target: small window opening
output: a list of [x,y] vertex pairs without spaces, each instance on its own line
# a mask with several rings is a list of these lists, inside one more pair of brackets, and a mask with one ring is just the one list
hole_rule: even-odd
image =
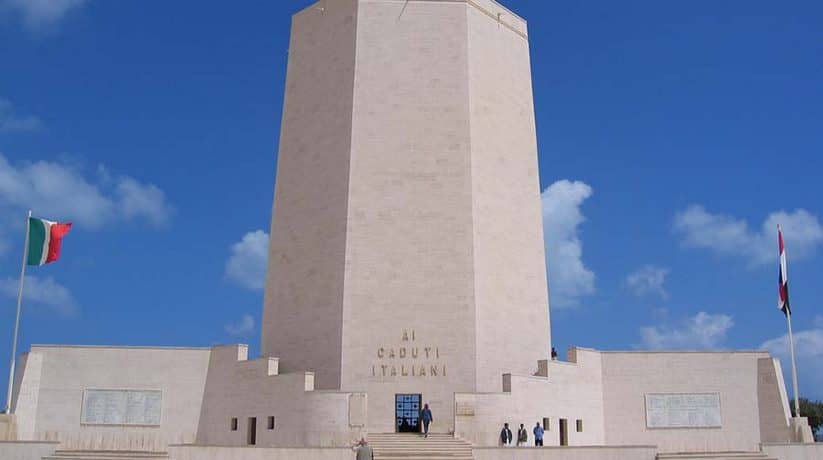
[[269,416],[268,419],[267,426],[268,430],[274,430],[275,426],[275,417],[273,416]]
[[237,431],[238,429],[238,418],[234,417],[231,418],[230,429],[232,431]]
[[248,426],[247,445],[256,445],[257,419],[256,417],[250,417],[248,420]]
[[560,446],[569,446],[568,439],[568,420],[560,418],[558,423],[559,435]]
[[547,417],[545,418],[543,418],[543,429],[546,431],[551,431],[551,419]]
[[583,422],[581,419],[577,419],[576,422],[576,431],[579,432],[583,432]]

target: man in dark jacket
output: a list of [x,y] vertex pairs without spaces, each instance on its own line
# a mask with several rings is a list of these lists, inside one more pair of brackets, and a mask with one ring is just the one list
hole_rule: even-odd
[[433,421],[433,416],[428,404],[425,404],[423,409],[421,413],[421,420],[423,424],[423,429],[424,437],[428,437],[429,426]]
[[517,438],[517,446],[526,445],[528,444],[528,433],[524,426],[524,424],[520,424],[520,427],[518,431]]
[[513,436],[512,432],[509,427],[509,423],[504,423],[504,426],[500,434],[500,441],[503,446],[510,446],[512,442]]

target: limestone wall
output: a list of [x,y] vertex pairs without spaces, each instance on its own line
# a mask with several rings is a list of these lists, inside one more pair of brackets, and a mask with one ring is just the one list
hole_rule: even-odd
[[[168,442],[190,442],[194,440],[199,418],[209,356],[209,349],[52,346],[35,345],[21,362],[19,382],[14,403],[18,439],[60,441],[66,448],[99,449],[129,449],[162,450]],[[158,426],[82,424],[81,418],[84,390],[159,390],[162,394],[161,420]]]
[[549,349],[548,314],[529,53],[525,21],[493,0],[428,1],[344,0],[313,4],[293,17],[266,289],[262,347],[264,356],[278,356],[284,373],[314,371],[317,389],[369,393],[369,429],[383,432],[395,430],[395,393],[419,393],[435,413],[434,431],[452,431],[454,392],[500,391],[502,373],[531,374]]
[[[601,355],[597,351],[582,349],[572,349],[569,354],[571,362],[543,361],[540,366],[542,376],[508,375],[504,380],[504,393],[455,394],[456,409],[456,435],[482,447],[497,445],[499,433],[504,423],[508,422],[513,431],[523,422],[529,432],[529,443],[533,441],[532,429],[538,420],[542,426],[544,417],[550,422],[544,436],[544,443],[547,447],[560,445],[559,419],[567,420],[569,446],[584,446],[603,445],[605,437],[603,421],[603,387],[601,379]],[[582,433],[576,430],[576,420],[582,420]]]
[[[453,431],[453,396],[455,392],[500,391],[502,373],[531,374],[549,349],[549,328],[528,44],[524,21],[493,1],[423,1],[359,0],[357,7],[356,61],[352,126],[343,322],[342,389],[369,392],[369,429],[378,432],[395,431],[394,400],[396,393],[419,393],[435,414],[434,432]],[[383,356],[381,349],[418,349],[417,356]],[[405,342],[406,333],[415,337]]]
[[761,441],[765,443],[772,442],[784,442],[792,439],[792,430],[790,424],[791,415],[780,363],[776,358],[759,358],[758,363],[758,405]]
[[[233,345],[213,348],[209,365],[208,378],[204,394],[202,415],[197,432],[197,445],[244,446],[249,445],[250,418],[256,418],[256,445],[260,447],[318,446],[348,446],[362,434],[366,422],[365,406],[367,400],[363,394],[314,390],[314,373],[280,373],[277,359],[270,358],[249,361],[246,346]],[[269,417],[274,417],[274,428],[269,428]],[[236,429],[232,429],[232,418],[237,418]]]
[[0,414],[0,441],[15,441],[17,438],[16,427],[13,415],[4,414]]
[[655,446],[623,446],[619,447],[553,447],[533,448],[473,448],[473,455],[475,460],[609,460],[654,460],[657,452]]
[[[769,359],[767,352],[603,352],[602,357],[606,445],[646,444],[658,446],[661,452],[758,451],[761,437],[761,414],[759,408],[760,359]],[[645,395],[656,393],[719,393],[723,427],[715,428],[648,428],[645,409]],[[783,415],[779,404],[770,399],[763,408],[779,418]]]
[[293,17],[274,199],[262,328],[262,355],[280,357],[284,372],[315,371],[318,389],[339,389],[343,318],[343,283],[346,242],[352,107],[355,62],[356,0],[334,0],[311,5]]
[[35,424],[37,420],[37,412],[43,362],[43,353],[25,353],[19,358],[15,378],[15,386],[13,390],[12,411],[15,415],[15,421],[16,439],[31,440],[35,439]]
[[178,446],[170,446],[169,451],[170,460],[292,460],[296,459],[303,460],[351,460],[355,456],[350,448],[250,448],[207,446],[192,446],[180,445]]
[[447,432],[451,429],[453,392],[475,389],[475,318],[472,240],[472,211],[468,107],[466,31],[466,5],[459,2],[362,0],[358,2],[357,53],[351,155],[343,350],[343,388],[350,391],[366,391],[369,395],[369,429],[376,432],[395,432],[395,393],[421,394],[434,413],[433,431]]
[[5,460],[42,460],[42,457],[53,454],[59,443],[55,442],[23,441],[0,441],[0,459]]
[[762,446],[763,451],[771,457],[781,460],[823,460],[823,443],[811,444],[766,443],[765,443]]
[[500,374],[534,374],[537,361],[548,358],[550,347],[549,311],[538,168],[538,158],[529,43],[524,33],[525,22],[492,1],[469,2],[467,9],[468,96],[470,134],[474,272],[477,339],[477,392],[500,391]]

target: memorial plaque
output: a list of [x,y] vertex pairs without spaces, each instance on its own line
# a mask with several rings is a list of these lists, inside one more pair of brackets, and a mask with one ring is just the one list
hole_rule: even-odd
[[160,425],[162,404],[162,392],[158,390],[122,390],[97,389],[84,391],[81,418],[81,423],[85,424],[108,425]]
[[720,399],[719,393],[700,393],[696,394],[645,394],[647,428],[718,428],[722,426]]
[[460,401],[456,403],[456,407],[455,411],[456,415],[461,416],[475,416],[475,406],[474,402],[466,401]]

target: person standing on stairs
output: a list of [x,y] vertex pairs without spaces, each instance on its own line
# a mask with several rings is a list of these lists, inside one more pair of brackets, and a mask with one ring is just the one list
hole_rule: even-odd
[[356,460],[374,460],[374,455],[372,447],[368,445],[368,442],[364,439],[366,438],[362,438],[357,444],[354,449],[356,453]]
[[429,426],[433,421],[433,416],[428,404],[426,403],[421,413],[421,420],[423,424],[423,431],[424,437],[428,438]]

